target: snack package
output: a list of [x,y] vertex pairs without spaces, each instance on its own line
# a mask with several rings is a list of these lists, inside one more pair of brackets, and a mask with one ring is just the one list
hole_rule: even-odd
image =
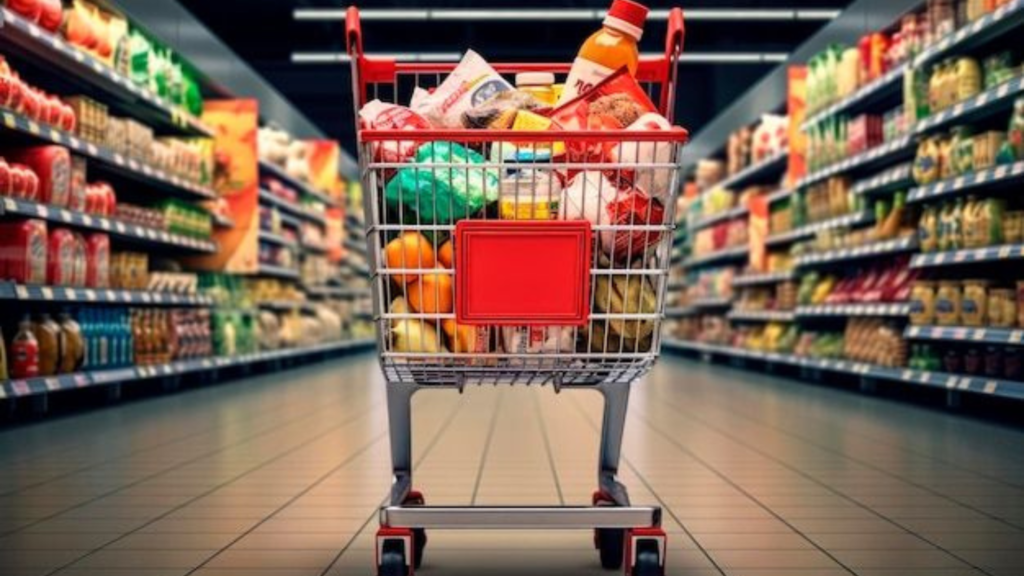
[[[618,315],[657,314],[657,294],[649,276],[636,274],[631,276],[619,275],[599,275],[595,282],[594,306],[600,313]],[[636,319],[616,318],[607,321],[612,334],[627,340],[642,340],[654,333],[654,319]]]
[[[402,106],[386,103],[379,100],[373,100],[362,107],[359,112],[361,123],[364,128],[379,130],[426,130],[431,128],[430,121],[408,108]],[[404,162],[415,154],[418,143],[414,141],[386,141],[375,142],[373,147],[374,159],[385,162]]]
[[646,113],[658,113],[656,108],[642,88],[625,68],[619,70],[598,84],[590,91],[560,106],[552,112],[551,119],[564,130],[623,130],[641,118]]
[[425,144],[419,147],[410,166],[399,170],[386,186],[385,196],[390,207],[397,209],[400,205],[406,215],[417,214],[420,223],[448,223],[472,215],[499,198],[500,180],[496,170],[472,167],[485,161],[480,154],[455,143],[439,141]]
[[426,118],[437,128],[463,128],[463,114],[472,108],[482,104],[501,92],[512,90],[513,86],[505,80],[477,53],[470,49],[449,76],[431,94],[419,89],[413,94],[412,109]]
[[555,326],[543,326],[511,327],[507,326],[501,328],[503,350],[509,354],[565,354],[573,352],[575,348],[575,332],[573,327]]
[[[586,171],[577,175],[563,191],[560,209],[560,220],[586,219],[594,225],[660,225],[664,219],[664,206],[657,200],[652,198],[642,191],[634,188],[619,190],[602,172]],[[634,259],[644,254],[661,239],[661,232],[637,230],[633,231],[603,229],[599,233],[601,251],[616,261],[622,262]]]
[[[610,171],[609,177],[613,178],[617,176],[621,184],[635,187],[664,202],[671,197],[670,185],[673,168],[642,168],[630,169],[624,167]],[[674,146],[668,142],[633,142],[625,141],[611,149],[608,161],[617,164],[669,164],[672,160]],[[662,115],[655,113],[647,113],[625,128],[631,131],[668,131],[674,128]]]
[[544,107],[534,96],[528,93],[512,89],[499,92],[485,101],[465,111],[462,116],[463,124],[466,128],[475,129],[490,129],[499,130],[512,128],[520,111],[537,111]]

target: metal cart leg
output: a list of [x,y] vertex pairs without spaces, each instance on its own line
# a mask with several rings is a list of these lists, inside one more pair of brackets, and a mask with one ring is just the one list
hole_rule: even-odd
[[415,384],[387,382],[389,429],[393,475],[393,482],[390,499],[390,506],[402,506],[412,489],[412,443],[411,399],[417,388]]
[[604,404],[599,461],[598,488],[618,506],[630,506],[628,491],[617,479],[620,461],[624,430],[631,386],[627,383],[609,383],[601,385],[600,390],[604,397]]

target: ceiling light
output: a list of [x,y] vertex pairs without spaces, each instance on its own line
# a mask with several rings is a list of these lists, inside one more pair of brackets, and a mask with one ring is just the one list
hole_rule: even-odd
[[[360,18],[365,21],[383,20],[390,21],[425,21],[429,20],[450,21],[472,20],[477,21],[568,20],[590,21],[603,19],[607,11],[592,9],[483,9],[432,8],[428,9],[365,9],[360,11]],[[685,18],[691,21],[706,20],[729,21],[755,21],[830,20],[838,16],[840,10],[822,9],[693,9],[685,11]],[[346,9],[298,8],[293,11],[294,19],[302,21],[344,21]],[[666,9],[655,9],[650,11],[648,19],[653,21],[666,20],[670,11]]]
[[[788,53],[729,53],[696,52],[681,54],[680,63],[697,64],[757,64],[785,62],[788,58]],[[365,54],[370,58],[392,59],[407,62],[456,62],[462,58],[462,54],[454,52],[442,52],[438,53],[379,53]],[[295,64],[328,64],[347,63],[352,60],[346,52],[298,52],[291,55],[291,61]],[[640,55],[645,59],[655,59],[664,58],[663,54],[650,53]]]

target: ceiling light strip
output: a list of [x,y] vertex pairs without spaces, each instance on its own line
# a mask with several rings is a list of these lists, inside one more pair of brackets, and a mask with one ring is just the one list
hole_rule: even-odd
[[[365,21],[426,21],[430,20],[447,21],[512,21],[535,20],[565,21],[570,20],[583,21],[602,20],[608,11],[593,9],[478,9],[432,8],[428,9],[365,9],[360,11],[360,18]],[[685,10],[686,20],[694,21],[825,21],[834,19],[841,11],[829,9],[698,9]],[[296,8],[293,12],[294,19],[301,21],[343,21],[347,11],[343,9],[308,8]],[[669,9],[652,9],[648,16],[648,20],[661,21],[668,19]]]
[[[685,53],[680,56],[680,62],[690,64],[763,64],[784,62],[789,58],[787,53],[696,53]],[[462,57],[462,53],[450,52],[438,53],[374,53],[365,55],[371,58],[391,59],[406,62],[452,62],[459,61]],[[297,52],[291,54],[291,61],[295,64],[329,64],[346,63],[351,61],[349,54],[342,52]],[[664,58],[664,54],[641,54],[641,58]]]

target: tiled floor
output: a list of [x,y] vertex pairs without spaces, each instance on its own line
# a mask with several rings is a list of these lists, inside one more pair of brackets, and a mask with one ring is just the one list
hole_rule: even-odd
[[[372,355],[306,369],[269,375],[248,382],[187,392],[0,432],[0,576],[305,576],[370,574],[375,515],[390,479],[382,381]],[[1024,575],[1024,432],[898,403],[667,358],[637,391],[631,409],[622,474],[636,502],[663,504],[670,536],[669,574],[699,576],[905,576]],[[431,503],[585,503],[594,485],[599,399],[590,393],[553,394],[550,389],[486,388],[420,395],[416,400],[417,482]],[[588,533],[432,533],[423,575],[602,575]]]

